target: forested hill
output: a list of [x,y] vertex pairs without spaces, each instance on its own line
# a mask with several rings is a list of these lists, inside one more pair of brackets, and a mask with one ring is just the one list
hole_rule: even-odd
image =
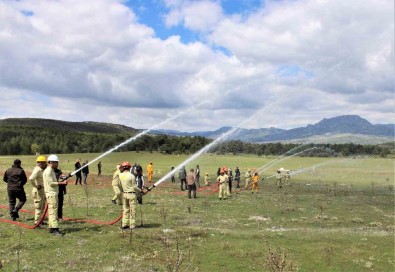
[[129,127],[123,125],[106,123],[92,122],[72,122],[57,120],[48,119],[30,118],[9,118],[7,119],[0,120],[0,127],[31,127],[38,128],[53,129],[65,131],[81,132],[86,133],[98,133],[121,134],[125,133],[130,134],[135,134],[140,130]]
[[[104,152],[124,141],[137,133],[139,130],[120,125],[91,122],[71,122],[43,119],[6,119],[0,121],[0,155],[37,154],[35,153],[47,154],[54,153],[58,154],[71,153]],[[153,135],[144,135],[121,149],[119,151],[158,151],[166,153],[188,153],[197,151],[210,142],[210,140],[203,137],[172,137],[165,135],[151,136]]]

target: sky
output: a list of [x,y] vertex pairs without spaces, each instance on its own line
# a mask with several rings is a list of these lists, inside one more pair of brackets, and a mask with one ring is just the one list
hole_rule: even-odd
[[[106,0],[0,0],[0,118],[21,117],[57,119],[71,121],[95,121],[122,124],[137,128],[148,128],[176,115],[181,115],[160,128],[186,131],[213,130],[223,126],[234,126],[241,123],[247,128],[260,128],[267,127],[292,128],[314,123],[322,119],[348,114],[357,114],[373,123],[395,123],[394,70],[394,0],[238,0],[132,0],[128,1]],[[242,122],[255,114],[250,122]]]

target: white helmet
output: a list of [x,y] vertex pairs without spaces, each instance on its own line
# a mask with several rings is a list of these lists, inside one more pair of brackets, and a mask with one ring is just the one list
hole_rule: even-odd
[[59,162],[59,159],[57,155],[52,155],[48,156],[48,157],[47,161],[50,162]]

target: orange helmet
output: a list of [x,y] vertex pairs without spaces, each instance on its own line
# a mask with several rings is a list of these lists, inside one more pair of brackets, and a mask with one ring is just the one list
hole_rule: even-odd
[[224,169],[220,170],[220,174],[224,174],[224,170],[222,170]]
[[122,168],[126,169],[130,169],[131,167],[131,166],[130,162],[126,162],[128,161],[124,162],[123,162],[121,166],[122,166]]
[[228,172],[228,169],[225,165],[222,169],[222,171],[226,172],[224,173]]

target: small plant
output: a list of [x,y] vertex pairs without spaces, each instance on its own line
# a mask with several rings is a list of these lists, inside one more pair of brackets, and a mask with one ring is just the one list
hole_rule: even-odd
[[290,272],[299,271],[298,267],[295,263],[290,257],[288,253],[283,250],[282,251],[279,247],[278,249],[274,249],[269,246],[265,261],[266,268],[270,271],[277,272]]

